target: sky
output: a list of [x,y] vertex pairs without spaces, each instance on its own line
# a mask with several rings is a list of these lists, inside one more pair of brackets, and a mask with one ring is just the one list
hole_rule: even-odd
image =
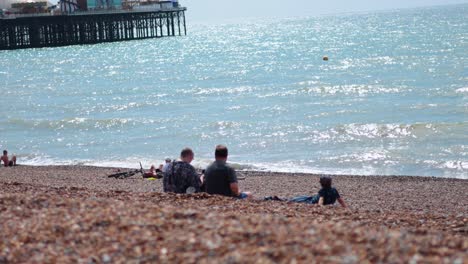
[[180,4],[188,8],[187,17],[193,22],[216,22],[241,20],[241,18],[252,18],[299,17],[314,16],[328,14],[380,10],[438,5],[468,3],[468,0],[328,0],[324,1],[314,0],[179,0]]

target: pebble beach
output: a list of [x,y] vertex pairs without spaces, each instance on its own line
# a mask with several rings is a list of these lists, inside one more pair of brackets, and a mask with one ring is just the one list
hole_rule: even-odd
[[257,199],[246,201],[204,194],[180,195],[162,193],[162,180],[149,181],[138,175],[125,179],[107,178],[117,169],[79,166],[20,166],[12,168],[0,168],[0,263],[70,263],[155,263],[401,263],[466,263],[468,259],[468,180],[421,177],[387,176],[333,176],[334,185],[348,204],[349,209],[332,206],[322,207],[284,202],[260,200],[265,196],[277,195],[286,199],[297,195],[314,194],[319,190],[319,175],[240,171],[237,175],[246,178],[240,182],[241,189],[253,193]]

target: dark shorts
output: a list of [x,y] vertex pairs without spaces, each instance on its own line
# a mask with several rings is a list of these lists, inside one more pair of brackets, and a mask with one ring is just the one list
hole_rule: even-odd
[[14,162],[13,161],[9,161],[8,166],[12,167],[13,165],[14,167]]

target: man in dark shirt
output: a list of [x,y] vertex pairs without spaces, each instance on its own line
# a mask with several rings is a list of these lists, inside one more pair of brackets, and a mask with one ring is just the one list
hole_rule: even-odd
[[242,192],[239,189],[237,178],[235,171],[233,168],[226,164],[228,155],[228,151],[227,147],[222,145],[217,145],[215,152],[215,161],[206,169],[204,178],[205,190],[208,193],[240,198],[243,199],[252,197],[250,193]]
[[182,150],[180,159],[182,161],[175,161],[170,164],[167,168],[164,174],[163,182],[163,186],[164,192],[181,193],[186,193],[201,192],[201,180],[194,167],[190,164],[194,157],[193,151],[189,147]]

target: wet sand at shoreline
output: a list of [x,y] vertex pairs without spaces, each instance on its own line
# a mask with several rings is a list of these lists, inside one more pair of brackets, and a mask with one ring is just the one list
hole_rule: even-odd
[[[367,176],[334,176],[334,185],[350,207],[348,211],[336,206],[322,208],[318,206],[268,201],[243,201],[204,194],[188,195],[162,194],[161,180],[149,181],[138,175],[122,180],[107,178],[116,169],[76,166],[51,166],[43,167],[20,166],[13,168],[0,168],[0,228],[0,263],[5,262],[119,262],[250,263],[285,263],[344,262],[348,263],[425,261],[437,263],[444,261],[463,263],[468,259],[468,180],[414,177]],[[240,189],[253,192],[257,198],[272,195],[284,197],[315,193],[319,190],[318,175],[257,172],[238,172],[247,179],[240,181]]]

